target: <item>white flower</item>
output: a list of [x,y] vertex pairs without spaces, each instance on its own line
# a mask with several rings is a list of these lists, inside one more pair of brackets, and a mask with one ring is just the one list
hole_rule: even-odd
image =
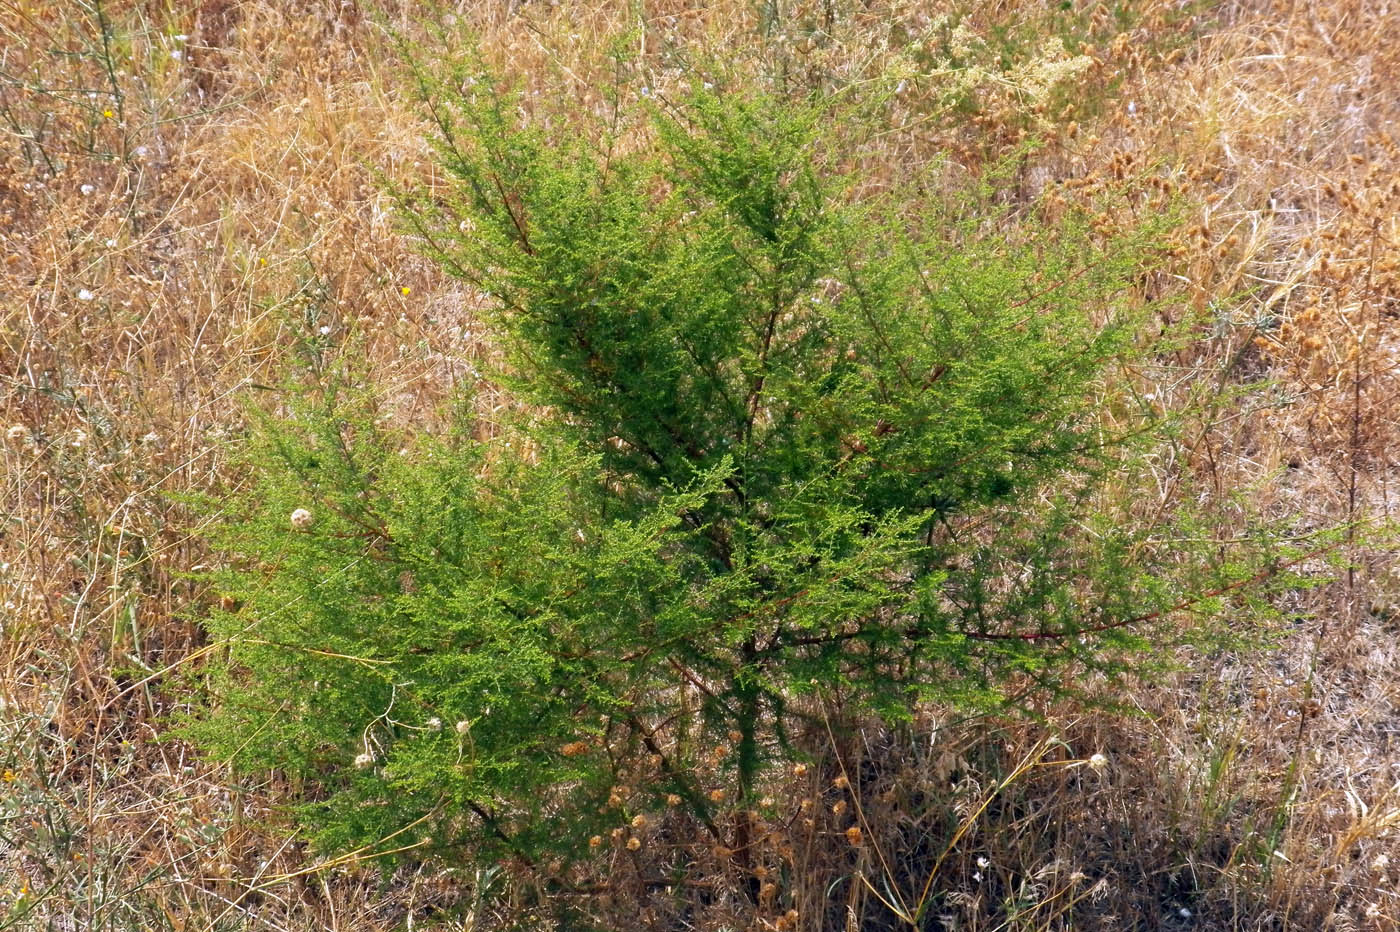
[[357,755],[353,762],[356,769],[363,770],[367,769],[373,765],[374,761],[374,756],[367,752]]
[[1096,771],[1102,771],[1107,765],[1107,758],[1101,753],[1094,753],[1088,760],[1088,764],[1090,768]]
[[95,191],[95,186],[91,184],[83,184],[80,188],[81,193],[86,196],[93,194]]
[[290,522],[294,529],[299,530],[305,530],[311,527],[314,522],[314,518],[311,512],[304,508],[297,508],[290,514]]
[[470,730],[470,723],[466,720],[456,722],[455,729],[458,735],[466,735]]
[[324,325],[319,328],[319,334],[323,336],[329,335],[331,331],[331,327],[327,325]]
[[442,723],[441,719],[435,716],[429,719],[425,724],[428,730],[434,732],[442,731]]
[[95,297],[94,293],[86,289],[80,289],[77,294],[78,299],[82,301],[92,301]]

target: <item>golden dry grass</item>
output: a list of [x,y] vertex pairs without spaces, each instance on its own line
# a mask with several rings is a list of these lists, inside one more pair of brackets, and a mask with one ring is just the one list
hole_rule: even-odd
[[[327,867],[306,852],[277,810],[285,786],[230,786],[225,771],[159,736],[184,699],[167,673],[200,657],[200,593],[181,573],[204,561],[176,492],[230,487],[243,407],[279,378],[294,341],[325,326],[334,340],[356,327],[404,422],[430,425],[437,400],[475,372],[474,296],[413,252],[378,181],[432,183],[426,124],[409,99],[383,24],[419,35],[416,4],[390,6],[379,23],[351,0],[0,1],[0,429],[0,604],[0,921],[23,928],[386,929],[444,914],[450,928],[549,925],[531,899],[547,866],[488,871],[403,870],[388,882],[348,861]],[[1355,577],[1298,600],[1299,622],[1275,653],[1198,659],[1189,674],[1139,691],[1140,719],[1054,708],[1046,725],[957,723],[932,710],[914,729],[808,742],[819,763],[778,782],[755,878],[736,877],[726,855],[675,834],[665,816],[598,842],[599,922],[659,928],[895,928],[894,911],[917,902],[944,839],[957,830],[932,887],[947,928],[1091,928],[1390,929],[1400,927],[1400,585],[1386,553],[1358,545]],[[1059,184],[1068,199],[1123,176],[1145,178],[1140,210],[1180,197],[1196,211],[1157,287],[1218,318],[1212,353],[1234,354],[1238,373],[1273,378],[1275,405],[1229,418],[1190,448],[1199,471],[1230,487],[1259,486],[1262,505],[1314,525],[1389,514],[1400,344],[1400,180],[1395,121],[1400,115],[1400,13],[1372,0],[1182,5],[1143,0],[1121,18],[1105,5],[1075,4],[1092,63],[1069,96],[1037,93],[1034,75],[910,74],[904,127],[862,167],[871,184],[911,178],[948,153],[954,171],[975,171],[1032,131],[1049,139],[1018,179],[1028,193]],[[478,32],[482,54],[535,91],[600,106],[607,44],[625,35],[636,71],[661,92],[685,78],[680,57],[732,56],[743,68],[782,58],[798,79],[821,84],[907,67],[911,39],[945,34],[946,3],[793,3],[770,23],[760,7],[728,0],[705,6],[670,3],[457,3],[454,16]],[[656,847],[687,844],[706,907],[681,917],[635,882]],[[967,42],[1024,47],[1058,3],[968,4]],[[980,103],[969,120],[931,110],[952,82],[965,81]]]

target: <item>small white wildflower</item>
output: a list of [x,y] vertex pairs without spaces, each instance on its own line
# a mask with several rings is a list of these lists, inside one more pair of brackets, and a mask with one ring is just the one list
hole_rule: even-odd
[[319,334],[323,336],[329,335],[331,331],[331,327],[327,325],[324,325],[319,328]]
[[440,718],[434,716],[425,723],[426,728],[430,731],[435,732],[441,731],[442,727],[442,722]]
[[456,723],[455,728],[458,735],[466,735],[470,730],[470,723],[464,719]]
[[161,438],[159,434],[153,430],[145,434],[141,439],[142,443],[148,445],[157,445],[161,443]]
[[990,866],[990,861],[986,857],[980,856],[976,859],[977,868],[985,869]]
[[95,186],[91,184],[83,184],[80,188],[81,193],[85,196],[89,196],[95,192]]
[[79,429],[75,429],[72,436],[71,445],[76,448],[82,447],[86,441],[87,437],[85,431]]
[[170,54],[172,59],[179,60],[183,59],[183,52],[177,49],[175,50],[171,50]]
[[78,299],[85,302],[94,300],[95,294],[87,289],[80,289],[77,294]]
[[144,146],[138,146],[133,150],[133,154],[139,158],[143,158],[148,155],[149,150]]
[[976,882],[980,883],[983,878],[981,871],[977,871],[972,875],[972,879]]
[[290,514],[290,522],[295,530],[307,530],[314,522],[314,518],[311,512],[304,508],[297,508]]
[[1187,907],[1181,907],[1178,911],[1179,916],[1184,919],[1188,919],[1192,918],[1193,914]]
[[9,441],[16,444],[23,444],[28,442],[31,438],[31,434],[28,428],[22,424],[14,424],[8,430],[6,436]]
[[1094,753],[1088,760],[1088,764],[1090,768],[1096,771],[1101,771],[1107,767],[1107,758],[1101,753]]
[[184,34],[177,34],[172,37],[175,41],[184,42],[188,40],[188,35]]
[[1371,863],[1372,870],[1378,872],[1382,872],[1390,865],[1390,859],[1388,855],[1381,853],[1376,856]]
[[367,769],[373,765],[374,761],[374,756],[367,752],[357,755],[353,762],[356,769],[363,770]]
[[114,238],[110,238],[105,241],[105,246],[109,248],[114,248],[118,245],[118,241]]

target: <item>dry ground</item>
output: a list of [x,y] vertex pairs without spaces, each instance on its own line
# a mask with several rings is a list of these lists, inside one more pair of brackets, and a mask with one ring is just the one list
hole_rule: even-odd
[[[366,333],[372,364],[408,423],[426,423],[451,386],[475,377],[474,297],[419,256],[399,232],[380,182],[433,183],[424,121],[406,94],[385,26],[419,35],[422,10],[407,2],[376,14],[352,0],[0,0],[0,507],[0,928],[327,929],[547,927],[530,868],[401,871],[387,881],[353,863],[316,861],[278,815],[279,785],[241,786],[161,733],[182,699],[168,674],[207,650],[197,624],[203,594],[181,573],[205,562],[178,492],[227,487],[244,408],[278,377],[292,342],[313,328]],[[802,80],[833,83],[906,68],[907,121],[867,175],[905,178],[942,154],[972,173],[1031,131],[1048,140],[1020,182],[1035,191],[1058,183],[1067,197],[1113,179],[1142,178],[1146,197],[1177,195],[1192,213],[1160,287],[1180,305],[1215,315],[1206,352],[1274,382],[1267,407],[1228,413],[1189,448],[1198,470],[1309,526],[1389,515],[1400,303],[1400,8],[1385,0],[1107,4],[848,2],[461,3],[452,15],[478,32],[483,55],[539,93],[597,102],[608,41],[626,35],[633,67],[655,89],[682,81],[681,51],[787,63]],[[931,709],[916,728],[815,745],[823,761],[773,788],[793,815],[774,839],[758,907],[744,906],[720,859],[697,854],[695,876],[710,885],[704,908],[682,915],[627,885],[627,861],[605,845],[597,869],[614,891],[586,906],[605,928],[901,928],[886,904],[917,901],[931,863],[924,828],[962,828],[934,878],[931,928],[1400,929],[1400,582],[1376,536],[1359,535],[1356,573],[1303,598],[1277,652],[1191,659],[1191,671],[1134,695],[1140,718],[1057,708],[1046,723],[960,724]],[[934,75],[910,64],[911,42],[949,34],[947,15],[965,11],[964,63]],[[977,107],[955,117],[935,106],[952,82],[963,82]],[[1082,52],[1071,95],[1052,91],[1053,71]],[[1066,23],[1077,48],[1044,47],[1050,23]]]

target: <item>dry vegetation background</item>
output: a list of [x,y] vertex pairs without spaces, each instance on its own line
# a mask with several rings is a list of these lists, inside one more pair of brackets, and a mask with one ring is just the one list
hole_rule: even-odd
[[[160,734],[183,698],[170,677],[209,651],[197,624],[203,594],[181,574],[204,561],[177,493],[236,484],[226,464],[244,429],[240,412],[280,378],[293,343],[313,332],[366,334],[371,363],[411,429],[429,429],[437,401],[475,371],[474,296],[413,252],[378,181],[433,182],[424,120],[409,98],[384,25],[418,36],[423,10],[408,2],[372,14],[353,0],[0,0],[0,668],[0,929],[336,929],[552,927],[548,865],[402,869],[388,879],[350,857],[327,863],[304,849],[278,808],[286,788],[273,779],[245,787]],[[1071,199],[1108,182],[1139,179],[1142,211],[1178,196],[1190,212],[1169,268],[1148,286],[1213,317],[1206,351],[1228,362],[1232,378],[1272,377],[1267,403],[1223,412],[1218,426],[1181,447],[1199,471],[1311,526],[1389,514],[1400,314],[1400,7],[1386,0],[1083,3],[805,2],[461,2],[451,14],[479,34],[482,53],[538,93],[599,103],[608,43],[625,35],[636,79],[659,91],[684,81],[678,49],[785,63],[800,80],[837,83],[908,66],[907,49],[962,16],[957,41],[988,69],[908,74],[900,128],[869,177],[909,177],[948,153],[953,171],[974,172],[1032,131],[1047,139],[1017,183]],[[656,820],[600,841],[592,896],[563,897],[603,928],[910,929],[896,914],[933,896],[925,928],[1397,929],[1400,920],[1400,580],[1376,537],[1358,535],[1356,572],[1302,597],[1277,652],[1192,659],[1190,671],[1136,693],[1137,718],[1055,707],[1043,723],[961,723],[933,709],[903,733],[878,729],[813,748],[819,759],[772,787],[785,818],[771,820],[753,879],[734,876],[726,858]],[[693,866],[683,897],[645,880],[660,851],[684,849]],[[977,106],[958,114],[934,106],[950,82],[964,82]],[[1073,20],[1081,47],[1043,47],[1049,23]],[[1052,70],[1082,52],[1069,95],[1047,90]]]

